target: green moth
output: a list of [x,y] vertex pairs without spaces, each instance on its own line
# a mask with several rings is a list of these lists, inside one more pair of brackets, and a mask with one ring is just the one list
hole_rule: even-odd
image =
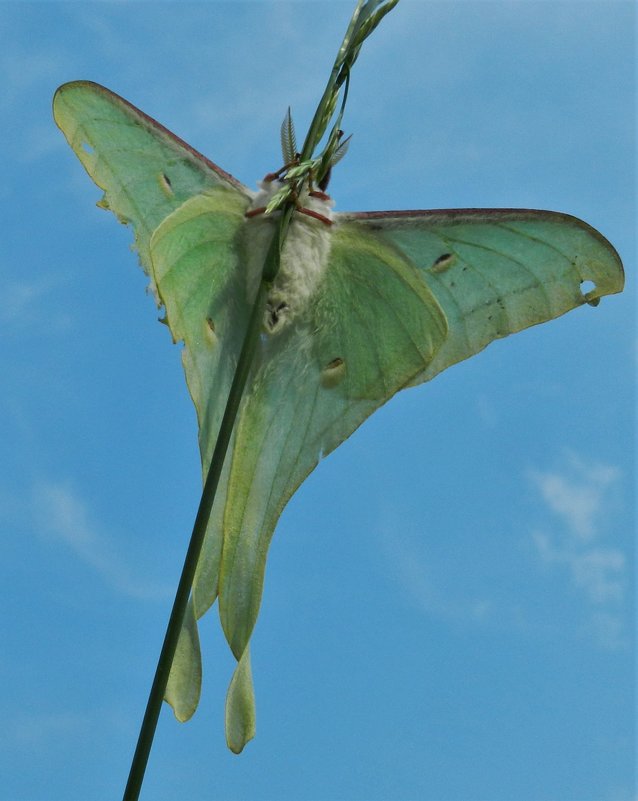
[[[330,167],[345,153],[346,142],[335,145],[322,182],[307,174],[295,192],[295,208],[282,252],[280,270],[269,289],[257,355],[240,409],[211,517],[166,695],[178,719],[187,720],[195,711],[200,695],[201,669],[196,622],[217,599],[224,633],[238,663],[226,701],[226,729],[229,748],[238,753],[254,734],[254,711],[249,644],[260,606],[268,546],[284,505],[321,458],[338,446],[374,411],[402,389],[427,381],[449,366],[475,354],[492,341],[623,290],[623,268],[616,251],[599,232],[572,216],[546,211],[507,209],[337,213],[325,190]],[[139,257],[175,342],[183,341],[182,358],[188,387],[197,411],[202,462],[206,473],[261,274],[264,257],[276,228],[278,198],[287,192],[294,169],[294,133],[288,116],[281,130],[286,169],[265,178],[256,194],[122,98],[95,83],[80,81],[60,86],[54,98],[54,118],[92,179],[105,193],[99,204],[133,227]]]

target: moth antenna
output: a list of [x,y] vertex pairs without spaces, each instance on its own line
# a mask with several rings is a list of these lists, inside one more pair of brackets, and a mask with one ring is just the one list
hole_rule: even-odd
[[280,131],[281,145],[284,164],[288,164],[294,162],[296,157],[297,151],[296,139],[293,120],[292,120],[290,107],[289,107],[282,123]]
[[350,141],[352,138],[352,134],[343,140],[333,154],[330,160],[330,165],[331,167],[337,164],[346,154],[348,150]]

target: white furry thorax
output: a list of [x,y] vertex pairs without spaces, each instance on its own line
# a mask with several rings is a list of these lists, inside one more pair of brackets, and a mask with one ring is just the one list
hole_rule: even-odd
[[[326,195],[314,196],[305,191],[298,197],[298,208],[293,214],[282,251],[279,270],[268,295],[263,325],[265,333],[272,334],[280,332],[285,326],[305,313],[320,283],[326,267],[331,243],[331,225],[333,200]],[[276,222],[281,212],[276,211],[270,214],[258,213],[251,217],[249,212],[265,208],[272,197],[282,186],[281,181],[264,181],[259,184],[260,190],[254,198],[246,218],[244,245],[248,301],[253,302],[260,280],[265,256],[276,227]],[[301,209],[317,213],[320,219],[304,213]]]

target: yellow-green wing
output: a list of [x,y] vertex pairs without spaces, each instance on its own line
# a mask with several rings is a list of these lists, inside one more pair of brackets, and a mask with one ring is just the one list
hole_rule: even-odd
[[[248,645],[260,605],[267,550],[277,521],[288,499],[321,458],[343,441],[363,420],[430,363],[447,334],[446,319],[435,299],[404,257],[369,235],[341,226],[332,233],[330,258],[319,291],[305,312],[275,336],[263,335],[249,387],[240,408],[231,451],[219,489],[203,555],[206,569],[199,572],[194,585],[195,613],[200,616],[219,590],[220,614],[227,639],[239,663],[227,696],[226,723],[228,746],[237,753],[254,733],[254,706]],[[175,336],[184,340],[185,367],[200,422],[200,445],[205,465],[214,442],[222,406],[212,378],[228,383],[248,314],[243,266],[250,261],[251,221],[246,221],[233,247],[224,250],[219,243],[231,222],[224,217],[243,214],[241,204],[231,212],[224,201],[209,194],[192,198],[164,220],[152,236],[151,253],[159,290]],[[209,290],[208,302],[202,304],[203,285],[213,274],[220,283]],[[323,226],[323,222],[304,218],[293,223],[291,236],[296,225]]]
[[306,320],[264,345],[263,362],[237,428],[224,522],[224,546],[219,584],[220,612],[226,635],[238,660],[243,655],[259,608],[267,549],[277,519],[289,497],[321,457],[338,445],[371,413],[399,389],[428,379],[444,368],[480,350],[493,339],[549,319],[585,303],[595,304],[600,296],[622,289],[622,266],[613,248],[595,231],[575,218],[543,212],[471,212],[418,214],[416,222],[406,226],[407,215],[394,219],[338,215],[328,270]]
[[[183,342],[182,360],[189,390],[197,411],[200,449],[204,480],[210,462],[248,320],[250,308],[247,298],[246,280],[239,255],[238,238],[243,225],[246,202],[238,193],[221,187],[190,198],[169,215],[155,230],[150,241],[150,253],[159,296],[165,307],[167,318],[174,340]],[[198,703],[201,674],[196,621],[216,599],[219,567],[223,542],[223,518],[230,464],[227,458],[220,480],[194,582],[192,598],[166,695],[178,719],[186,721],[194,712]]]
[[64,84],[56,91],[53,102],[54,119],[92,179],[105,193],[99,205],[112,210],[121,222],[132,224],[141,263],[154,285],[148,248],[152,232],[168,215],[192,196],[218,188],[231,190],[250,201],[251,194],[247,188],[154,120],[113,92],[93,82],[79,81]]
[[[326,275],[306,314],[278,335],[263,340],[260,364],[242,408],[236,431],[224,518],[224,541],[219,584],[220,615],[226,636],[237,659],[243,661],[260,605],[267,552],[276,523],[287,501],[320,459],[339,445],[373,412],[430,363],[447,334],[446,320],[436,300],[400,254],[372,237],[344,227],[335,229]],[[240,751],[245,741],[233,741],[228,734],[251,728],[243,720],[249,688],[243,685],[241,704],[233,705],[234,696],[231,692],[227,701],[227,733],[231,749]]]
[[506,209],[470,209],[462,210],[375,212],[338,215],[359,230],[371,232],[388,245],[393,246],[407,258],[439,302],[448,320],[449,333],[435,360],[409,382],[414,385],[428,380],[449,366],[478,352],[493,340],[557,317],[583,304],[596,305],[602,296],[622,291],[624,280],[622,264],[614,248],[597,230],[573,216],[549,211]]
[[[185,340],[182,356],[189,389],[198,411],[203,464],[209,464],[211,443],[215,438],[245,324],[245,294],[234,282],[240,272],[234,243],[252,194],[240,183],[151,118],[108,89],[85,80],[62,85],[55,94],[53,106],[55,120],[92,179],[105,193],[99,205],[113,211],[120,222],[132,225],[141,264],[148,274],[158,303],[164,303],[174,341]],[[221,512],[216,505],[207,533],[206,545],[198,570],[200,592],[194,594],[187,615],[166,695],[180,721],[192,716],[200,696],[201,670],[196,620],[214,600],[217,589],[217,565],[221,548]],[[188,252],[189,235],[172,245],[170,270],[161,262],[158,276],[150,252],[153,235],[159,241],[183,219],[192,217],[191,227],[204,219],[197,253]],[[225,330],[222,347],[214,348],[221,330]],[[228,469],[221,480],[223,489]]]

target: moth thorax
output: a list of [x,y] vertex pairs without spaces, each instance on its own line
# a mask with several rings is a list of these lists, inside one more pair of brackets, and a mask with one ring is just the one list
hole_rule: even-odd
[[[269,334],[276,334],[292,321],[304,315],[309,309],[326,267],[330,248],[332,199],[326,197],[316,197],[303,193],[298,200],[298,207],[293,214],[282,251],[279,270],[267,298],[263,324],[264,331]],[[262,271],[264,258],[275,230],[280,212],[270,214],[258,213],[246,219],[246,247],[248,284],[247,289],[249,302],[255,297]],[[265,207],[274,193],[282,187],[279,181],[261,183],[261,190],[254,199],[250,209],[255,211]],[[320,216],[308,215],[308,210]]]

